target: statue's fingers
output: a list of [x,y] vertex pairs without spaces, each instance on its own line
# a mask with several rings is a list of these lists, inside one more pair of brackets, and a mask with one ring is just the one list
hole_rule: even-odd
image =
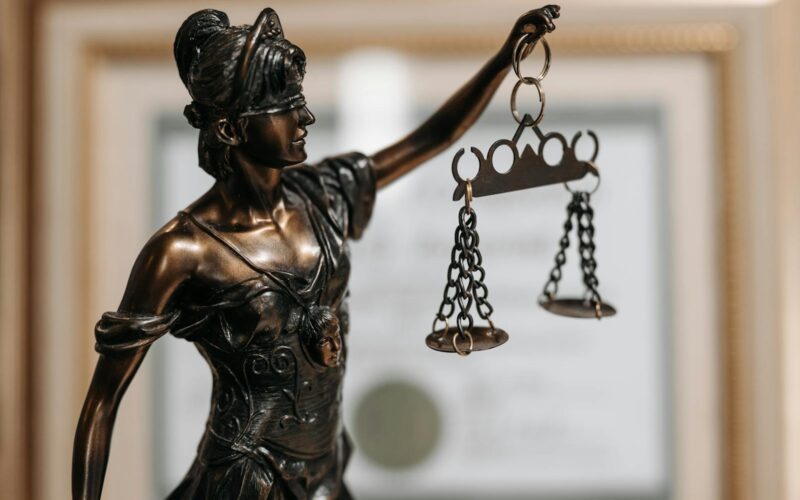
[[547,32],[551,32],[556,28],[551,18],[547,15],[543,13],[538,13],[537,17],[540,21],[541,25],[544,27]]
[[544,7],[543,10],[547,12],[550,17],[554,18],[554,19],[559,17],[560,15],[560,5],[551,4]]

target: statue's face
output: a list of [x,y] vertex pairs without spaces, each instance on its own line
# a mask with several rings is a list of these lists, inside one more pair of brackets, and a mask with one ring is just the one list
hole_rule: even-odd
[[281,113],[264,113],[247,116],[246,141],[240,146],[245,153],[259,163],[274,167],[283,167],[300,163],[306,160],[307,156],[305,149],[305,137],[307,133],[306,127],[314,123],[315,118],[305,105]]
[[317,361],[321,364],[328,367],[335,367],[339,365],[340,361],[342,346],[342,340],[338,326],[327,331],[324,336],[316,343],[316,353]]

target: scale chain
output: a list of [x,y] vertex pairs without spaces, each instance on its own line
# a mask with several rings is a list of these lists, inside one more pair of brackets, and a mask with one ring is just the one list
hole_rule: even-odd
[[474,319],[470,311],[474,304],[479,316],[488,321],[493,312],[493,308],[488,299],[488,289],[484,282],[486,272],[482,266],[483,260],[482,254],[478,248],[480,240],[476,227],[477,223],[477,216],[472,207],[464,206],[459,210],[459,222],[454,235],[454,244],[451,254],[451,261],[447,273],[447,282],[443,292],[443,298],[436,316],[437,320],[446,322],[447,318],[451,318],[455,312],[457,302],[459,311],[456,317],[457,334],[462,341],[468,341],[470,337],[470,331],[474,324]]
[[578,213],[580,206],[580,198],[579,193],[575,193],[567,208],[567,218],[563,226],[564,232],[559,242],[559,250],[555,257],[555,265],[551,271],[550,276],[543,290],[543,294],[551,299],[555,297],[558,291],[559,284],[562,277],[562,268],[566,261],[566,251],[569,247],[570,243],[570,234],[573,228],[572,220]]
[[597,289],[599,281],[596,275],[597,263],[594,257],[596,247],[593,240],[594,236],[593,216],[594,212],[590,204],[590,194],[586,192],[579,192],[578,215],[578,234],[579,252],[581,260],[581,267],[583,274],[583,281],[587,289],[587,299],[591,301],[594,305],[599,314],[600,307],[602,303],[601,297]]
[[483,281],[486,274],[482,264],[482,255],[476,245],[474,252],[476,259],[474,266],[474,270],[478,275],[473,274],[474,280],[474,284],[472,290],[476,305],[476,309],[480,317],[485,320],[488,320],[494,311],[493,307],[488,300],[488,288]]

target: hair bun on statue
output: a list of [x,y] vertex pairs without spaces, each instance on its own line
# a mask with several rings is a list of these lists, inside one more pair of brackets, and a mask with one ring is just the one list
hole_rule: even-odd
[[205,43],[214,35],[230,27],[228,16],[223,12],[212,9],[206,9],[194,13],[185,20],[178,31],[174,43],[173,50],[180,77],[184,84],[189,87],[188,81],[192,66]]
[[197,129],[203,129],[207,124],[208,118],[204,112],[201,105],[194,101],[190,104],[185,106],[184,111],[184,115],[191,126]]

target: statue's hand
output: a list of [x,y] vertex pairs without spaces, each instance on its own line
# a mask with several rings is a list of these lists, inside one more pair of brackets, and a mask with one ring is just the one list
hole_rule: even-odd
[[554,20],[560,16],[560,7],[557,5],[547,5],[547,6],[532,10],[521,16],[516,22],[504,47],[508,50],[508,56],[511,57],[510,53],[520,36],[527,34],[533,34],[537,39],[555,30]]

